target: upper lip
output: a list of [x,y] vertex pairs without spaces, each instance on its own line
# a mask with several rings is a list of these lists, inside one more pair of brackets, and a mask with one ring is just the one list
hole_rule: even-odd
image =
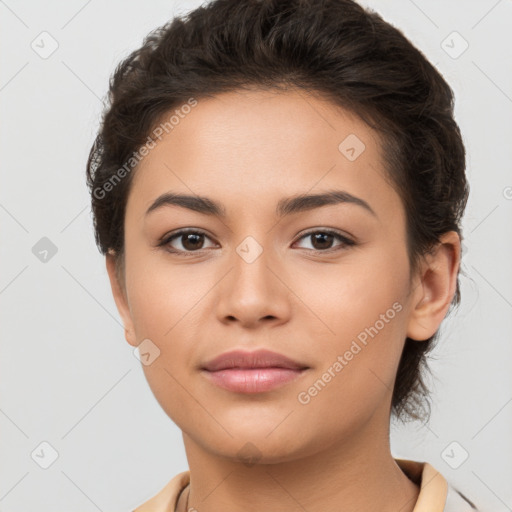
[[202,368],[208,371],[217,371],[230,368],[266,368],[273,367],[295,369],[304,369],[308,367],[281,354],[264,349],[260,349],[253,351],[235,350],[223,353],[203,365]]

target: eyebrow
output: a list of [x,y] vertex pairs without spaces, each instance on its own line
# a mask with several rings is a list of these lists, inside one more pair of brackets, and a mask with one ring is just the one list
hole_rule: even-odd
[[[276,209],[276,216],[281,217],[325,206],[345,203],[357,205],[363,208],[377,218],[376,213],[366,201],[347,192],[339,190],[333,190],[317,194],[301,194],[281,199],[278,203]],[[169,192],[161,195],[150,205],[145,214],[146,215],[164,206],[173,205],[188,209],[202,214],[224,218],[226,217],[226,210],[222,204],[205,196],[178,194]]]

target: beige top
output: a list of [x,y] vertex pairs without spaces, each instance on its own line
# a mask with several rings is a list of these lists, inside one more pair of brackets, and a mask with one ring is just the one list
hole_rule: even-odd
[[[448,484],[445,478],[431,464],[401,459],[394,459],[399,466],[410,479],[420,486],[420,491],[413,512],[472,512],[476,510],[469,500]],[[180,494],[190,481],[190,471],[184,471],[172,478],[160,492],[134,510],[133,512],[175,512],[176,505]]]

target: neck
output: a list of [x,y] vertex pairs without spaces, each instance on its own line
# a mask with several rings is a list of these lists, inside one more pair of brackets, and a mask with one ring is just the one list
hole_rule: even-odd
[[[296,512],[301,509],[310,512],[339,512],[341,503],[345,512],[358,510],[386,512],[412,512],[419,492],[419,487],[408,479],[393,459],[389,446],[389,425],[382,436],[370,424],[365,431],[359,431],[341,441],[337,440],[327,446],[321,451],[312,450],[311,454],[299,458],[283,457],[278,462],[262,463],[265,453],[253,466],[206,450],[184,433],[183,437],[190,469],[190,486],[184,493],[177,509],[180,512],[193,508],[201,512],[279,510],[283,512]],[[304,448],[301,453],[309,451]],[[188,507],[184,508],[188,499]]]

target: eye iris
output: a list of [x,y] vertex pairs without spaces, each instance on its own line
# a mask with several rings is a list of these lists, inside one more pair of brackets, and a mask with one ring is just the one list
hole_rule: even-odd
[[[311,234],[313,241],[313,246],[318,249],[326,249],[330,248],[330,244],[331,244],[333,239],[333,235],[332,234],[324,233],[317,233],[312,235]],[[319,247],[315,244],[320,241],[320,247]],[[326,241],[327,242],[327,246],[323,245]]]
[[184,247],[188,250],[194,250],[199,248],[201,248],[196,245],[192,244],[192,247],[188,246],[189,242],[195,242],[197,243],[199,241],[203,242],[204,234],[189,233],[187,234],[182,235],[182,241],[183,247]]

